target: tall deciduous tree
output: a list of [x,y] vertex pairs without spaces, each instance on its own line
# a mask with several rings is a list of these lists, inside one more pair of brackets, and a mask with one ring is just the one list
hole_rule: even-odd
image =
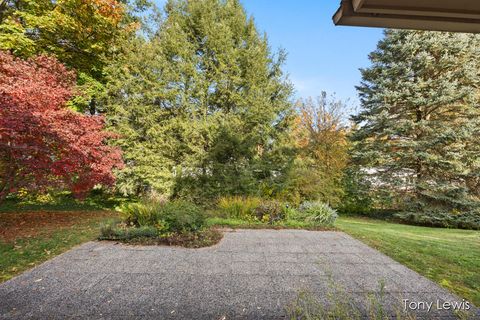
[[121,150],[105,145],[106,139],[113,137],[111,133],[103,132],[103,118],[98,116],[87,116],[72,111],[65,107],[67,100],[71,97],[75,79],[74,73],[68,70],[54,58],[42,56],[26,61],[0,51],[0,200],[10,193],[21,187],[37,191],[51,187],[67,187],[80,197],[97,184],[110,186],[114,183],[113,168],[122,168]]
[[89,109],[92,114],[96,112],[96,102],[93,98],[104,88],[103,69],[113,56],[122,40],[132,35],[139,25],[134,16],[134,8],[145,8],[147,0],[128,1],[114,0],[15,0],[1,0],[0,5],[0,49],[8,50],[17,56],[27,58],[34,55],[45,54],[54,55],[61,63],[77,71],[79,89],[76,97],[73,101],[73,106],[83,111]]
[[334,205],[338,204],[343,194],[342,185],[342,179],[347,160],[348,145],[346,136],[347,128],[344,124],[343,118],[346,107],[342,101],[328,98],[324,91],[316,100],[310,98],[298,101],[296,105],[298,114],[294,123],[293,138],[298,153],[292,171],[290,172],[289,185],[287,193],[297,199],[309,199],[320,200]]
[[288,129],[291,88],[280,69],[286,56],[280,51],[276,57],[270,51],[266,37],[259,34],[252,19],[248,17],[238,0],[221,1],[217,0],[196,1],[172,0],[165,5],[166,15],[157,36],[151,42],[137,43],[130,48],[118,65],[111,68],[108,103],[110,107],[109,120],[112,127],[124,137],[118,141],[125,151],[127,166],[119,175],[119,186],[125,193],[134,193],[151,188],[171,194],[183,194],[187,196],[211,196],[233,193],[251,193],[260,189],[271,190],[273,185],[280,182],[287,165],[288,148],[280,147]]
[[363,109],[354,119],[359,126],[353,137],[357,143],[354,157],[370,174],[370,180],[377,191],[388,189],[394,200],[399,199],[403,208],[414,213],[423,211],[452,213],[470,210],[478,206],[478,185],[480,169],[480,146],[477,140],[480,135],[480,67],[478,58],[480,54],[480,35],[411,31],[387,31],[384,39],[379,42],[377,50],[370,54],[372,66],[362,71],[363,82],[358,88]]

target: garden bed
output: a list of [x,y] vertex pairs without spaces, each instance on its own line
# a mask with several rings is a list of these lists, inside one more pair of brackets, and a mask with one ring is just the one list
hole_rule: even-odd
[[154,235],[136,236],[130,236],[123,234],[100,235],[99,240],[117,241],[122,243],[134,245],[159,245],[178,246],[188,248],[196,248],[209,247],[215,245],[220,242],[223,237],[223,233],[219,230],[215,228],[210,228],[194,233],[179,233],[163,236]]

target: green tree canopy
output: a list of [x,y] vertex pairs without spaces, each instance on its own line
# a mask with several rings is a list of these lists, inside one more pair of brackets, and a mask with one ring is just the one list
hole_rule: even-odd
[[139,27],[141,18],[138,13],[146,10],[149,6],[147,0],[126,1],[108,0],[24,0],[20,1],[10,0],[0,0],[0,49],[7,50],[18,56],[25,58],[41,54],[47,54],[54,55],[57,59],[68,67],[76,70],[78,74],[79,95],[73,100],[74,106],[80,109],[91,108],[95,113],[95,102],[91,99],[103,89],[103,68],[114,55],[125,38],[131,37]]
[[129,194],[152,189],[164,193],[192,197],[255,193],[261,189],[271,193],[281,183],[289,162],[288,135],[291,105],[290,98],[292,90],[281,69],[285,56],[281,51],[275,56],[270,51],[266,37],[259,34],[252,19],[248,17],[238,0],[221,1],[217,0],[194,1],[172,0],[165,5],[166,16],[157,34],[151,41],[138,40],[127,48],[122,58],[109,68],[108,95],[105,102],[109,107],[108,118],[111,128],[122,136],[119,142],[124,152],[127,167],[118,174],[118,187],[123,192]]
[[363,81],[358,88],[361,97],[362,111],[353,118],[359,128],[353,135],[355,143],[354,158],[369,175],[375,192],[388,191],[393,200],[398,200],[403,209],[413,212],[427,211],[452,213],[471,210],[478,206],[480,162],[480,146],[477,140],[480,135],[480,112],[479,105],[480,67],[478,58],[480,54],[480,35],[411,31],[387,31],[383,40],[379,42],[377,50],[370,54],[371,67],[362,70]]

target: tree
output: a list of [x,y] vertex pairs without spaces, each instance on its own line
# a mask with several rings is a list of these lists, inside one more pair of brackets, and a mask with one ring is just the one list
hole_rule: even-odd
[[22,187],[36,192],[52,187],[67,187],[77,196],[82,196],[97,184],[110,186],[114,183],[113,169],[122,167],[122,163],[120,150],[106,145],[105,140],[115,136],[103,131],[103,118],[99,116],[88,116],[72,111],[64,106],[71,96],[75,80],[74,72],[68,70],[54,58],[43,56],[27,60],[15,58],[10,54],[0,52],[0,161],[2,169],[0,173],[0,200]]
[[217,0],[195,1],[168,1],[165,7],[166,15],[157,36],[151,42],[139,41],[126,50],[125,56],[109,69],[109,91],[106,104],[109,108],[109,122],[112,128],[122,136],[118,143],[125,152],[126,168],[119,175],[119,188],[127,194],[152,189],[169,194],[193,197],[212,197],[222,194],[244,194],[256,192],[260,189],[273,192],[273,185],[281,183],[286,169],[289,151],[286,145],[281,144],[289,128],[291,86],[285,79],[281,69],[285,56],[281,51],[276,57],[270,51],[266,37],[259,35],[252,19],[248,18],[238,0],[221,1]]
[[113,57],[124,39],[133,35],[138,28],[139,20],[133,12],[137,9],[143,10],[149,5],[145,0],[139,0],[134,3],[111,0],[24,0],[20,1],[8,0],[0,0],[0,49],[8,50],[17,56],[26,58],[42,54],[54,55],[57,59],[68,67],[76,70],[79,90],[71,104],[76,108],[82,111],[86,110],[93,114],[97,111],[95,96],[99,95],[104,86],[103,68]]
[[327,93],[323,92],[315,101],[311,98],[304,100],[300,99],[296,105],[298,114],[295,120],[293,136],[298,153],[293,169],[290,173],[290,185],[286,192],[291,195],[296,195],[297,199],[321,200],[330,204],[337,205],[342,197],[342,180],[348,157],[347,158],[348,145],[346,136],[347,128],[343,123],[343,113],[346,107],[342,101],[327,98]]
[[478,206],[478,180],[480,169],[480,146],[475,140],[480,134],[480,110],[479,106],[480,66],[478,60],[480,52],[480,36],[476,35],[412,31],[389,31],[385,32],[385,38],[379,42],[377,50],[370,54],[372,66],[361,71],[363,80],[358,88],[363,110],[353,118],[359,127],[353,135],[356,146],[353,156],[356,162],[369,172],[375,193],[388,189],[394,206],[413,213],[428,212],[452,213],[471,210]]

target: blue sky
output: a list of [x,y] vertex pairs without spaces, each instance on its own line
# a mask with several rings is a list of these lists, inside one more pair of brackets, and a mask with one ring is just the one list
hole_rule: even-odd
[[283,47],[288,53],[286,68],[296,89],[296,95],[300,97],[311,96],[317,96],[323,90],[329,93],[336,93],[336,96],[342,99],[349,99],[355,104],[358,99],[354,86],[359,84],[361,78],[358,68],[369,66],[368,54],[375,49],[378,41],[382,36],[382,30],[380,29],[334,26],[331,17],[339,6],[340,0],[241,0],[249,14],[253,15],[259,29],[266,32],[268,36],[273,49]]
[[[361,77],[358,69],[369,65],[368,54],[375,49],[378,41],[382,36],[382,29],[347,27],[334,27],[331,17],[339,6],[340,0],[241,0],[249,15],[253,15],[259,30],[267,33],[272,49],[284,48],[288,54],[288,58],[285,68],[296,89],[296,97],[318,96],[321,91],[326,91],[330,94],[336,93],[337,97],[345,100],[350,98],[350,105],[354,108],[358,101],[355,86],[359,84]],[[160,6],[165,0],[156,0]]]

